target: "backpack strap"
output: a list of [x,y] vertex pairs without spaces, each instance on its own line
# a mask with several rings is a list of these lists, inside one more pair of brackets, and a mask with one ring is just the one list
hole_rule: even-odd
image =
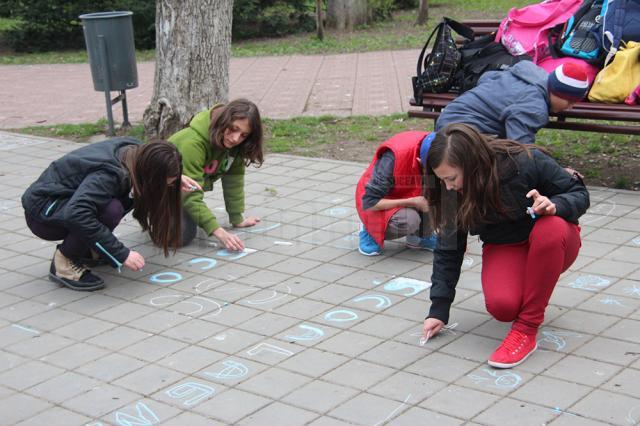
[[450,27],[452,29],[457,33],[465,38],[472,41],[475,37],[475,33],[471,27],[465,24],[459,22],[447,17],[442,18],[446,24],[447,23]]
[[436,41],[439,37],[439,35],[442,30],[445,24],[444,20],[436,26],[433,30],[422,49],[419,56],[417,64],[417,76],[420,77],[422,73],[422,69],[424,56],[427,49],[434,35],[438,32],[438,36],[436,37]]

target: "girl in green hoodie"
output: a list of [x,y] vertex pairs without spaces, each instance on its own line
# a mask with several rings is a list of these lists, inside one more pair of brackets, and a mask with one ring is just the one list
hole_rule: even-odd
[[204,202],[204,191],[212,191],[214,181],[221,180],[226,211],[233,226],[241,228],[253,226],[260,221],[259,217],[242,218],[245,207],[244,184],[245,168],[254,163],[258,168],[263,162],[263,154],[262,150],[263,134],[260,115],[256,105],[245,99],[237,99],[225,104],[220,104],[196,114],[187,127],[170,137],[169,141],[175,145],[182,156],[183,173],[197,182],[199,186],[186,196],[183,201],[184,212],[182,224],[182,244],[187,246],[195,237],[198,226],[209,235],[214,235],[228,250],[243,250],[244,246],[240,238],[221,227],[213,213]]

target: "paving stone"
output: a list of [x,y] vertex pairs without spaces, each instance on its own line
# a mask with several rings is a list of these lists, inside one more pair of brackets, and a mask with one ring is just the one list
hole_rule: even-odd
[[318,290],[307,295],[306,298],[308,298],[330,304],[339,305],[348,300],[350,300],[362,293],[361,289],[346,286],[337,284],[329,284]]
[[624,395],[601,390],[596,390],[590,394],[572,407],[570,411],[594,419],[599,420],[603,422],[620,425],[625,424],[636,424],[640,418],[640,411],[637,399]]
[[121,350],[122,353],[149,362],[153,362],[170,355],[178,351],[187,345],[183,343],[157,335],[156,336],[152,336],[138,343],[133,344],[122,349]]
[[198,343],[221,333],[227,327],[220,325],[214,324],[210,322],[193,318],[188,321],[162,332],[161,335],[170,338],[180,340],[186,343]]
[[491,368],[485,363],[455,382],[456,385],[468,387],[483,391],[505,396],[519,388],[534,376],[520,369],[499,370]]
[[[239,420],[269,404],[270,400],[266,398],[235,389],[231,389],[221,393],[216,397],[201,403],[194,407],[193,411],[218,419],[228,424],[236,424]],[[243,401],[239,405],[238,401]]]
[[[394,399],[397,401],[415,404],[441,391],[446,385],[445,383],[424,377],[416,374],[404,372],[399,372],[368,389],[367,392],[373,394],[389,399]],[[411,397],[407,400],[409,394]]]
[[161,367],[156,365],[150,364],[130,373],[123,377],[112,382],[112,384],[137,393],[148,396],[162,388],[170,386],[183,378],[185,376],[167,368]]
[[90,390],[100,385],[99,381],[71,372],[51,378],[51,379],[36,385],[26,390],[27,393],[35,397],[59,404],[68,399]]
[[575,351],[574,354],[580,356],[584,356],[588,358],[603,362],[621,365],[626,365],[635,359],[631,355],[639,350],[637,344],[604,338],[597,337]]
[[53,406],[51,404],[24,394],[15,394],[1,400],[0,401],[0,417],[5,424],[14,424],[20,421],[36,415],[41,412]]
[[320,413],[324,413],[358,394],[357,390],[318,380],[316,380],[305,385],[297,389],[281,399],[285,402],[293,405]]
[[29,361],[18,366],[1,374],[0,375],[0,384],[9,388],[21,391],[61,374],[65,371],[38,361]]
[[379,339],[359,333],[345,331],[318,344],[316,348],[334,353],[351,357],[356,357],[364,352],[369,350],[380,343]]
[[492,405],[500,398],[497,396],[467,388],[454,385],[450,385],[440,389],[432,396],[421,403],[420,406],[426,409],[444,413],[449,413],[461,418],[468,419],[472,418]]
[[426,421],[439,425],[452,426],[464,424],[470,424],[457,419],[442,414],[416,407],[413,407],[393,419],[393,424],[401,426],[412,426]]
[[565,410],[593,390],[593,388],[548,377],[536,377],[520,387],[513,393],[509,396],[539,405],[543,405],[554,408],[558,406],[561,410]]
[[105,384],[66,401],[61,404],[64,407],[77,412],[94,418],[103,416],[138,399],[139,395],[115,386]]
[[117,350],[122,349],[151,336],[151,334],[125,326],[119,326],[121,327],[116,327],[90,339],[86,342],[106,349]]
[[402,404],[403,406],[398,410],[399,403],[392,401],[373,395],[362,393],[329,412],[328,414],[359,425],[366,424],[376,424],[385,422],[390,414],[395,415],[402,412],[402,408],[407,409],[406,405]]
[[308,422],[319,416],[315,413],[277,402],[276,402],[248,416],[237,424],[242,425],[254,425],[275,424],[284,426],[289,425],[296,426],[294,425],[308,424]]
[[601,334],[605,337],[609,337],[636,343],[640,343],[640,336],[637,331],[640,330],[640,321],[632,320],[624,320],[624,319],[619,322]]
[[78,343],[71,345],[43,357],[40,360],[68,370],[73,370],[89,362],[105,356],[110,353],[108,350],[92,345],[85,343]]
[[299,322],[297,319],[271,313],[264,313],[238,326],[239,328],[252,333],[264,336],[274,336],[293,326]]
[[311,379],[302,375],[276,368],[272,368],[266,370],[255,376],[239,384],[236,388],[274,399],[278,399],[290,392],[310,382]]
[[66,426],[74,424],[88,424],[91,420],[90,418],[59,407],[52,407],[35,416],[18,423],[19,426],[38,426],[42,425],[55,426]]
[[177,416],[171,419],[163,421],[163,424],[169,426],[181,426],[185,425],[194,426],[223,426],[223,423],[219,422],[203,416],[189,412],[182,412]]
[[348,362],[349,358],[329,352],[325,352],[311,348],[303,351],[281,362],[279,367],[308,376],[317,378],[338,367]]
[[149,399],[145,398],[141,398],[109,413],[103,416],[100,420],[109,424],[121,424],[141,422],[146,423],[160,423],[164,424],[164,419],[173,417],[181,411],[172,406]]
[[333,306],[330,304],[305,298],[297,298],[299,299],[292,300],[285,304],[276,308],[275,311],[280,314],[304,320],[308,319],[328,310]]
[[259,374],[269,367],[264,364],[237,357],[227,357],[216,362],[204,368],[194,375],[200,379],[203,379],[213,383],[220,384],[226,386],[234,386],[251,378]]
[[599,333],[612,325],[619,320],[618,318],[585,311],[575,310],[570,310],[550,323],[550,326],[560,328],[578,331],[578,332],[591,333]]
[[146,363],[131,357],[126,356],[116,353],[111,354],[95,360],[77,369],[78,372],[86,375],[106,382],[110,382],[131,372],[137,370],[147,364]]
[[390,368],[355,359],[348,362],[328,373],[323,376],[322,379],[329,382],[362,390],[365,390],[382,380],[392,375],[394,370]]
[[547,408],[509,398],[505,398],[473,419],[479,422],[489,424],[511,425],[534,424],[541,424],[549,422],[555,415],[554,411]]
[[367,351],[359,356],[360,359],[397,369],[401,369],[426,355],[427,352],[417,344],[409,345],[393,341],[383,341],[381,344]]
[[623,393],[635,398],[640,398],[640,387],[638,387],[638,383],[640,383],[640,370],[628,368],[623,370],[603,386],[603,389],[609,390],[613,392],[618,392]]

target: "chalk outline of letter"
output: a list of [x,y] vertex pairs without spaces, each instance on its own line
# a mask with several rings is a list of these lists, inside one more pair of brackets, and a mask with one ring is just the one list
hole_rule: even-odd
[[[184,278],[183,277],[180,273],[171,271],[166,271],[168,272],[163,272],[157,273],[151,276],[149,279],[152,283],[165,284],[172,284],[180,281]],[[162,275],[167,275],[176,277],[173,279],[160,279],[157,277],[164,276]]]
[[[340,322],[345,322],[354,321],[358,319],[358,315],[354,312],[349,310],[343,309],[335,310],[329,312],[324,315],[324,319],[327,321]],[[346,314],[350,315],[350,318],[335,318],[333,317],[340,314]]]
[[196,382],[187,382],[176,386],[166,391],[166,394],[170,397],[176,399],[182,399],[197,391],[201,391],[201,393],[185,401],[183,405],[190,407],[195,405],[215,393],[215,388]]
[[208,264],[204,266],[199,268],[201,270],[208,270],[214,268],[217,264],[217,260],[210,258],[205,257],[201,257],[199,258],[195,258],[187,262],[191,265],[193,265],[201,263],[206,263]]
[[285,338],[301,341],[310,341],[318,339],[326,335],[322,329],[305,324],[301,324],[297,327],[306,330],[310,332],[297,336],[286,335]]
[[251,305],[257,305],[271,303],[286,297],[291,294],[291,286],[285,285],[287,291],[283,293],[280,293],[274,289],[270,290],[273,294],[272,295],[262,299],[250,300],[246,299],[245,302]]
[[[207,372],[203,372],[204,375],[221,380],[233,379],[237,379],[243,377],[248,374],[249,369],[243,364],[239,362],[232,360],[226,360],[221,363],[226,367],[215,373]],[[234,375],[228,374],[222,374],[228,370],[235,371],[239,371],[239,373]]]
[[294,355],[294,353],[290,351],[268,343],[261,342],[253,348],[245,352],[251,356],[257,355],[259,353],[264,351],[268,351],[287,356],[288,357]]
[[[137,402],[135,407],[137,411],[137,415],[140,417],[135,417],[129,414],[119,411],[115,415],[117,423],[121,426],[149,426],[154,424],[159,423],[159,419],[155,413],[145,404],[141,401]],[[147,419],[144,414],[148,414],[152,419]],[[141,419],[145,423],[139,422]],[[147,413],[143,413],[144,410]]]
[[361,302],[367,300],[377,300],[378,302],[375,307],[379,309],[383,309],[387,307],[391,306],[391,301],[388,296],[376,294],[372,294],[370,295],[365,295],[357,297],[352,300],[355,302]]

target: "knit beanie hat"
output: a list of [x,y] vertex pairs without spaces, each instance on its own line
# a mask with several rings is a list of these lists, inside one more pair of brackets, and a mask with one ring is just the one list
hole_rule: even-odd
[[589,84],[587,74],[581,65],[572,62],[568,62],[561,65],[549,74],[548,81],[548,88],[549,92],[561,98],[572,102],[581,100],[588,94]]

